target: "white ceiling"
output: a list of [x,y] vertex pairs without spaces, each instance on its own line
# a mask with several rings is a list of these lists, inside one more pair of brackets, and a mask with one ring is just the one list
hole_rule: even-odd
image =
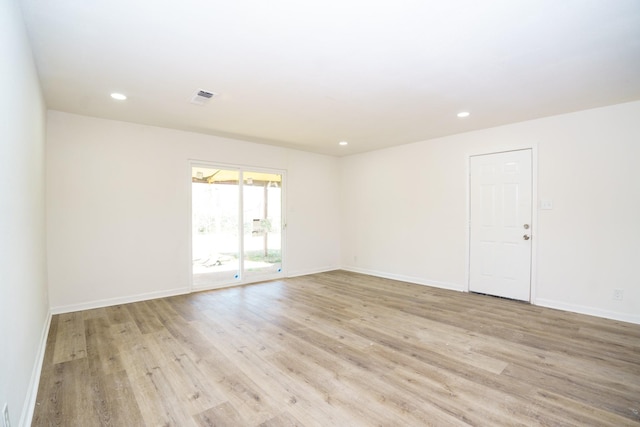
[[[640,99],[640,0],[245,0],[21,0],[48,108],[62,111],[244,139],[339,156],[540,117]],[[202,107],[189,103],[196,89],[206,89],[220,94]],[[128,101],[113,101],[110,92],[121,92],[129,96]],[[472,112],[466,120],[455,117],[462,109]],[[340,140],[350,141],[348,147],[338,147]]]

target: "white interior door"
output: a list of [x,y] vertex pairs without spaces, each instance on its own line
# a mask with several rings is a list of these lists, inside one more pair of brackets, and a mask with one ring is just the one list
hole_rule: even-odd
[[532,165],[531,149],[475,156],[470,157],[470,258],[469,291],[528,301],[530,300],[531,275]]

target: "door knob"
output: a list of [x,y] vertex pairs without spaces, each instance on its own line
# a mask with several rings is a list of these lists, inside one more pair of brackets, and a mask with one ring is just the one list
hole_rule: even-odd
[[523,234],[523,239],[525,240],[529,240],[530,238],[530,236],[526,234],[524,236]]

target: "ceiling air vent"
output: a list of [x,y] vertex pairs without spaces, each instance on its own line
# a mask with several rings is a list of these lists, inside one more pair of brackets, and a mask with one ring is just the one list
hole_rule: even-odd
[[213,92],[200,89],[195,92],[195,93],[191,99],[190,103],[198,105],[203,105],[217,94]]

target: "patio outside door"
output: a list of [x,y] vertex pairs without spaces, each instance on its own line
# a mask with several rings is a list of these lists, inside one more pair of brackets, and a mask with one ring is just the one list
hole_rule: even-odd
[[283,251],[283,222],[282,213],[284,172],[220,168],[209,165],[193,165],[191,169],[192,203],[192,269],[194,289],[209,289],[273,278],[282,277]]

